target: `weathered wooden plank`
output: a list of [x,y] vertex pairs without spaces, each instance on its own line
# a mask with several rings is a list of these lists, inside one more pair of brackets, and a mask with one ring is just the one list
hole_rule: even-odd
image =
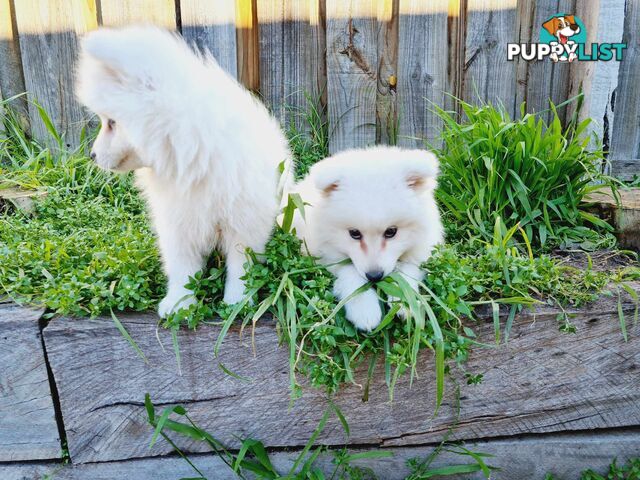
[[[75,100],[73,88],[74,63],[78,45],[78,35],[96,27],[96,14],[94,0],[73,0],[69,1],[57,0],[22,0],[14,3],[26,88],[50,116],[57,131],[65,135],[66,146],[77,145],[85,116],[82,108]],[[35,138],[52,146],[58,146],[49,133],[36,107],[29,103],[29,112],[31,131]]]
[[297,129],[303,131],[308,128],[303,116],[309,107],[309,99],[321,110],[321,97],[326,87],[325,30],[322,0],[313,0],[306,2],[290,0],[257,0],[257,13],[259,25],[260,61],[260,93],[275,115],[284,125],[293,122]]
[[[74,462],[108,461],[168,453],[170,448],[161,442],[148,451],[149,431],[142,402],[146,391],[159,406],[183,402],[196,420],[230,446],[238,445],[236,435],[261,439],[267,446],[304,446],[326,407],[324,393],[308,388],[289,410],[287,348],[279,347],[273,324],[263,320],[255,329],[255,357],[248,338],[241,342],[233,329],[228,335],[219,358],[214,360],[212,350],[218,327],[201,327],[198,332],[179,332],[183,376],[179,376],[169,333],[156,327],[157,318],[152,315],[121,315],[121,320],[149,358],[147,365],[138,358],[108,318],[89,320],[55,319],[44,331],[49,361],[56,380],[71,456]],[[623,342],[617,315],[617,297],[603,297],[591,307],[571,312],[578,334],[570,335],[558,332],[557,309],[547,307],[519,316],[513,326],[509,343],[493,350],[476,350],[465,365],[466,371],[485,375],[480,385],[467,385],[462,374],[456,371],[449,380],[446,397],[437,417],[432,418],[435,393],[431,353],[424,352],[420,377],[410,389],[407,377],[396,386],[394,403],[389,405],[383,370],[379,367],[372,381],[368,403],[363,403],[361,387],[346,385],[334,399],[349,420],[353,445],[404,446],[438,442],[454,422],[458,424],[451,438],[471,439],[545,432],[607,428],[640,424],[640,407],[637,402],[640,380],[636,372],[640,363],[640,325],[627,324],[630,340]],[[319,440],[327,444],[343,444],[343,430],[337,421],[330,421]],[[491,343],[493,326],[488,324],[477,327],[480,339]],[[244,383],[224,374],[217,362],[252,381]],[[454,382],[460,383],[461,409],[457,423]],[[202,448],[182,439],[178,444],[189,451]],[[624,297],[623,309],[631,309],[630,298]],[[365,378],[366,372],[359,371],[357,378]],[[640,291],[640,283],[631,286]]]
[[[621,432],[531,436],[520,439],[497,440],[465,444],[471,450],[494,455],[484,460],[490,465],[501,470],[493,472],[492,477],[497,480],[542,480],[546,473],[552,473],[558,478],[576,478],[581,471],[589,468],[604,475],[610,462],[616,457],[619,465],[628,459],[640,455],[640,430],[634,429]],[[49,474],[58,480],[127,480],[133,478],[161,480],[172,480],[196,474],[182,458],[170,457],[62,466],[54,464],[19,464],[0,466],[0,470],[3,480],[29,480]],[[410,472],[406,462],[411,459],[424,459],[433,452],[434,446],[417,447],[392,449],[393,457],[360,460],[353,463],[358,466],[372,469],[379,479],[390,480],[404,480]],[[212,480],[234,480],[238,478],[221,460],[211,455],[190,455],[190,459],[206,477]],[[276,470],[281,473],[288,472],[299,452],[271,452],[270,458]],[[465,458],[443,451],[433,463],[433,467],[470,462],[471,458]],[[314,464],[330,475],[335,467],[331,454],[324,454]],[[446,477],[454,480],[485,479],[480,473]],[[367,450],[354,449],[349,453],[360,453]]]
[[630,180],[635,175],[640,174],[640,33],[637,28],[640,23],[640,1],[636,0],[626,1],[626,14],[624,24],[623,42],[627,44],[627,48],[624,53],[624,59],[620,64],[618,85],[614,107],[615,115],[611,143],[610,158],[612,162],[612,172],[621,178]]
[[615,229],[615,233],[621,248],[627,248],[640,250],[640,188],[636,188],[619,190],[619,205],[616,198],[613,197],[610,190],[604,188],[601,190],[593,192],[584,198],[584,203],[593,204],[593,208],[598,216],[608,221]]
[[416,0],[400,0],[400,9],[398,50],[398,81],[397,92],[398,114],[398,144],[408,147],[423,147],[425,139],[433,142],[440,134],[441,124],[437,116],[431,111],[433,103],[440,106],[445,105],[445,93],[450,87],[450,76],[447,68],[448,48],[449,0],[437,0],[427,3]]
[[193,42],[201,49],[210,51],[222,68],[237,79],[236,17],[236,8],[234,3],[227,0],[180,0],[180,10],[182,34],[187,41]]
[[376,137],[376,103],[378,58],[377,53],[377,0],[326,0],[327,22],[327,93],[329,132],[329,151],[333,153],[352,147],[361,147],[374,144]]
[[[466,443],[465,447],[477,452],[487,453],[494,456],[484,460],[490,465],[500,469],[491,473],[491,478],[497,480],[542,480],[548,472],[560,479],[569,479],[578,478],[580,472],[590,467],[603,475],[611,461],[616,457],[619,464],[640,454],[640,430],[635,429],[629,432],[593,433],[576,433],[561,435],[537,435],[520,438]],[[410,472],[406,462],[414,458],[423,459],[432,452],[429,447],[393,448],[394,456],[371,461],[355,462],[355,464],[374,468],[378,478],[388,480],[403,480]],[[443,451],[433,463],[433,467],[464,463],[471,463],[469,459]],[[474,474],[464,474],[445,478],[455,480],[481,480],[485,479],[481,471]]]
[[0,424],[0,462],[8,461],[55,459],[59,457],[61,447],[38,322],[45,310],[39,309],[30,309],[9,303],[0,305],[0,363],[1,367],[0,382]]
[[[549,110],[549,99],[557,105],[568,99],[570,83],[570,71],[576,63],[561,62],[555,63],[548,58],[541,61],[527,61],[521,60],[517,62],[517,89],[516,104],[518,108],[522,102],[526,102],[528,112],[540,112],[547,121],[552,116]],[[569,14],[575,12],[577,2],[573,0],[544,0],[540,1],[528,0],[522,0],[518,3],[519,11],[519,43],[538,43],[540,39],[540,31],[544,22],[553,15],[565,12]],[[562,122],[566,116],[566,109],[561,109],[558,113]]]
[[398,69],[397,59],[398,51],[399,0],[383,0],[378,2],[377,7],[378,33],[377,37],[378,47],[378,64],[376,110],[376,144],[397,144],[398,127],[397,122],[397,98],[396,93]]
[[[5,121],[6,111],[4,105],[5,104],[0,103],[0,134],[3,134],[5,130],[4,123],[5,125]],[[0,85],[0,100],[2,100],[2,90]]]
[[[257,5],[256,0],[236,0],[236,27],[237,61],[238,79],[247,89],[257,92],[260,86],[259,29],[257,15]],[[265,68],[270,68],[270,66],[265,66]]]
[[612,174],[620,179],[630,181],[634,180],[634,178],[640,177],[640,158],[632,159],[619,159],[611,158],[612,166]]
[[[605,62],[601,61],[592,62],[586,61],[581,61],[572,66],[569,99],[582,92],[584,95],[582,107],[578,114],[579,121],[589,118],[594,119],[589,129],[597,138],[606,142],[610,141],[614,119],[612,102],[617,85],[620,62],[612,61]],[[577,2],[575,14],[579,16],[585,25],[587,34],[586,46],[595,43],[621,43],[624,26],[624,18],[625,0],[607,0],[609,1]],[[567,116],[573,115],[577,106],[576,102],[567,106]],[[605,142],[604,149],[608,151],[608,146]]]
[[[19,44],[15,21],[15,12],[12,0],[0,0],[0,99],[7,99],[19,94],[25,92],[24,80],[21,61]],[[28,114],[26,98],[23,96],[14,100],[11,105],[20,116],[24,123],[24,127],[28,127]],[[3,126],[1,122],[1,110],[0,112],[0,131],[2,131]]]
[[172,29],[176,29],[176,19],[175,0],[105,0],[99,2],[101,24],[105,26],[122,26],[134,23],[152,23]]
[[463,79],[463,100],[474,104],[489,103],[497,106],[502,105],[512,117],[519,109],[515,102],[516,80],[516,63],[507,61],[507,44],[518,41],[517,29],[506,27],[516,25],[517,1],[513,0],[498,2],[494,0],[467,0],[466,42]]

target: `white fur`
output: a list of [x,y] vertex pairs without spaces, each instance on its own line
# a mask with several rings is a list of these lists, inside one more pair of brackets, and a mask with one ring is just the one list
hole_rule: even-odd
[[[437,183],[438,166],[436,158],[429,152],[380,146],[367,149],[345,151],[315,164],[305,179],[296,185],[295,189],[308,204],[305,208],[305,221],[297,214],[294,221],[297,234],[305,240],[309,253],[320,258],[336,276],[334,292],[340,300],[345,298],[367,282],[366,272],[382,271],[385,276],[394,271],[402,273],[412,287],[416,288],[423,275],[419,265],[428,259],[434,246],[443,241],[443,229],[433,193]],[[346,302],[346,317],[360,329],[370,331],[380,323],[382,311],[374,289],[370,289]],[[391,239],[384,239],[385,229],[397,226],[397,234]],[[362,235],[362,242],[351,238],[349,229],[358,229]],[[345,259],[351,259],[351,265],[332,265]]]
[[[214,248],[219,248],[226,257],[227,269],[224,300],[229,303],[239,302],[244,292],[243,276],[246,247],[261,252],[271,233],[278,210],[278,167],[283,161],[288,175],[291,156],[286,139],[276,121],[272,119],[263,105],[221,69],[212,57],[196,54],[177,36],[152,26],[137,26],[117,30],[101,29],[88,34],[83,41],[78,73],[78,96],[83,103],[101,117],[102,127],[93,148],[97,164],[106,169],[120,171],[136,170],[136,180],[148,203],[168,279],[168,292],[159,305],[159,315],[165,316],[175,309],[193,302],[184,286],[188,279],[203,267],[207,257]],[[116,121],[113,129],[108,128],[108,119]]]

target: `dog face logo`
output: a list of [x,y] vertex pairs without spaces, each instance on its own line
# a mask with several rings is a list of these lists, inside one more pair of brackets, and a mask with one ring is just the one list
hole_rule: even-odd
[[548,56],[555,62],[572,62],[578,58],[577,50],[578,44],[583,43],[586,39],[586,32],[583,24],[577,16],[561,14],[550,18],[542,25],[541,34],[541,42],[550,44],[552,48],[552,53]]

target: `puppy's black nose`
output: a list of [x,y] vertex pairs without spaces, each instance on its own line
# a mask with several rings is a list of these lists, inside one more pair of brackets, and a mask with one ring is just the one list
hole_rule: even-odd
[[92,151],[90,154],[91,161],[92,160],[94,160],[95,162],[96,157],[96,153]]
[[377,282],[381,280],[384,276],[384,272],[380,270],[375,270],[377,271],[370,271],[365,274],[367,279],[372,282]]

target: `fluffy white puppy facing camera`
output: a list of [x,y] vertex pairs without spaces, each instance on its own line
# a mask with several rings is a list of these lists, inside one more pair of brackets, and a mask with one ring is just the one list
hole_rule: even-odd
[[[437,184],[438,162],[432,153],[422,150],[407,150],[394,147],[379,146],[366,149],[348,150],[319,162],[312,167],[307,177],[295,186],[295,190],[308,205],[305,209],[305,220],[298,214],[293,221],[297,234],[305,241],[311,255],[319,257],[335,276],[334,292],[339,299],[344,299],[368,282],[378,282],[394,271],[400,273],[413,288],[417,288],[424,275],[419,265],[429,258],[435,245],[443,241],[443,228],[434,195]],[[352,298],[345,304],[346,316],[358,329],[370,331],[380,324],[382,311],[375,289],[371,288]],[[346,258],[352,263],[335,265]]]
[[226,260],[225,302],[234,304],[243,298],[245,288],[243,280],[246,248],[262,251],[271,234],[279,208],[278,184],[280,179],[279,166],[284,160],[286,175],[290,175],[291,156],[287,141],[278,123],[271,117],[266,108],[222,69],[211,56],[194,52],[179,36],[152,26],[134,26],[121,29],[100,29],[90,33],[83,39],[78,71],[77,93],[81,102],[100,117],[102,124],[100,132],[93,146],[91,156],[101,168],[116,171],[135,171],[137,183],[147,201],[168,281],[167,295],[159,304],[159,316],[165,316],[196,301],[185,286],[191,276],[204,267],[208,255],[217,247],[224,255]]

